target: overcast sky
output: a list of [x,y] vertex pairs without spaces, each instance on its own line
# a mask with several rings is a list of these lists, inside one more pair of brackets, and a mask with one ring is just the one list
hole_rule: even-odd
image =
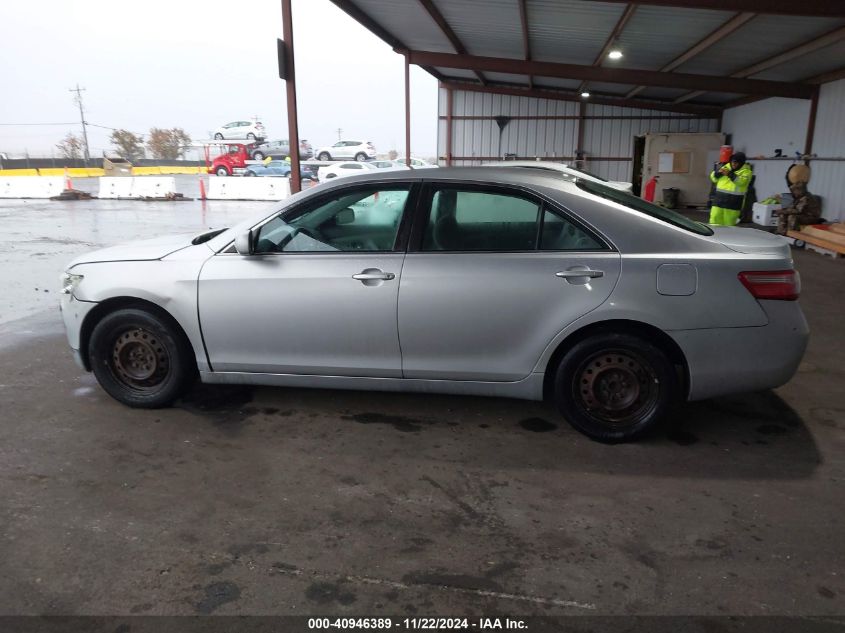
[[[79,83],[82,88],[87,122],[146,134],[151,127],[182,127],[195,139],[206,138],[211,130],[227,122],[260,116],[270,138],[287,138],[285,89],[276,69],[276,38],[283,36],[279,0],[230,0],[117,2],[113,0],[44,0],[5,3],[0,28],[3,62],[0,66],[0,152],[48,157],[67,132],[81,133],[78,110],[68,89]],[[379,152],[404,151],[404,61],[388,46],[327,0],[293,0],[300,136],[309,140],[315,148],[337,141],[337,127],[346,138],[372,140]],[[425,157],[436,156],[437,81],[419,68],[411,66],[412,154]],[[96,157],[109,148],[109,130],[89,126],[90,153]],[[25,123],[69,123],[64,125],[7,125]]]

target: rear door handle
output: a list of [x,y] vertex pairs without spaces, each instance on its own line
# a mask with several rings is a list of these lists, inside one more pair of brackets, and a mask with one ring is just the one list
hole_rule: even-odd
[[352,278],[361,281],[388,280],[392,280],[396,277],[394,273],[375,271],[372,272],[363,272],[352,275]]
[[578,270],[568,270],[555,273],[556,276],[560,278],[581,278],[585,277],[590,278],[598,278],[603,277],[604,271],[588,269],[582,269]]

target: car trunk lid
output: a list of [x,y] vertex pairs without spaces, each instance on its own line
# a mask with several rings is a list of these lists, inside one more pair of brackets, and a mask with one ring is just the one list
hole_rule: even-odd
[[733,251],[746,254],[765,254],[778,255],[790,260],[791,257],[788,241],[782,236],[755,229],[721,226],[711,226],[714,232],[712,239],[716,240]]

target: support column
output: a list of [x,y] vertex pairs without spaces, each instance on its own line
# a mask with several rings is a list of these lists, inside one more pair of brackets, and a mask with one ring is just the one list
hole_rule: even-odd
[[293,34],[291,0],[282,0],[283,37],[286,50],[285,61],[287,78],[286,79],[287,112],[289,145],[291,153],[290,189],[292,194],[301,191],[301,179],[299,149],[298,118],[297,113]]
[[447,94],[447,118],[446,122],[447,126],[446,137],[446,165],[450,167],[452,166],[453,134],[453,122],[452,118],[453,114],[453,92],[452,88],[446,88]]
[[804,154],[807,155],[812,153],[816,120],[818,105],[820,88],[817,86],[810,102],[810,111],[808,119],[808,126],[805,143]]
[[408,54],[405,54],[405,102],[406,144],[406,166],[412,169],[411,161],[411,132],[410,127],[411,123],[410,112],[410,66]]

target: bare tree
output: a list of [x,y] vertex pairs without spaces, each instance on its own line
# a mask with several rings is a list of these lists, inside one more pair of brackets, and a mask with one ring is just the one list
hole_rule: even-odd
[[388,158],[391,160],[395,160],[398,158],[398,154],[397,150],[393,149],[388,152]]
[[143,136],[137,135],[125,129],[120,129],[112,132],[110,142],[115,146],[117,155],[131,162],[144,157],[143,140]]
[[82,157],[83,140],[72,132],[67,134],[65,138],[59,143],[56,146],[59,150],[62,157],[69,159],[78,159]]
[[183,156],[187,148],[191,142],[190,136],[181,128],[164,129],[155,128],[151,128],[148,136],[147,147],[154,159],[162,159],[173,160]]

